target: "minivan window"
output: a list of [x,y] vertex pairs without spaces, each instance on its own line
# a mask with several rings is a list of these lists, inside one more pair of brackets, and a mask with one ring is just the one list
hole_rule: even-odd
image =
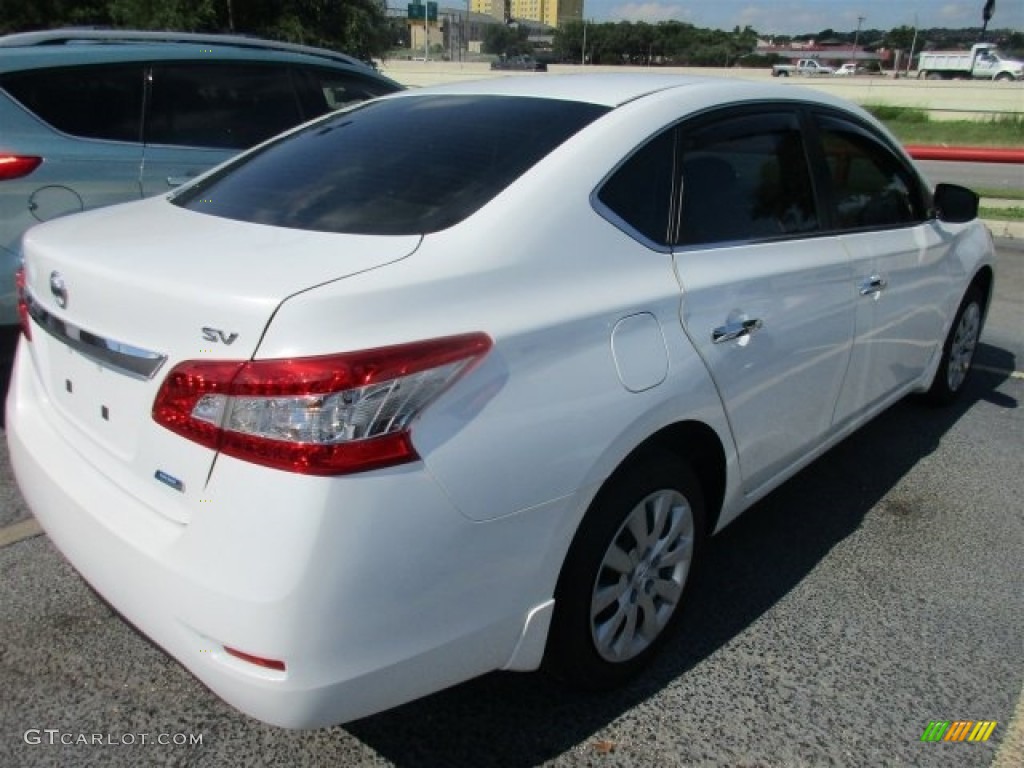
[[179,62],[153,65],[151,87],[145,127],[145,142],[151,144],[236,149],[248,148],[303,121],[303,114],[287,68],[257,64]]
[[3,76],[0,85],[15,99],[39,118],[57,130],[77,137],[132,142],[140,142],[144,72],[143,64],[132,63],[119,65],[83,66],[68,68],[52,68],[10,73]]
[[592,104],[523,97],[457,95],[429,95],[373,101],[339,112],[243,157],[175,196],[174,203],[189,209],[227,218],[289,228],[343,233],[389,235],[430,233],[452,226],[479,209],[554,148],[609,109]]

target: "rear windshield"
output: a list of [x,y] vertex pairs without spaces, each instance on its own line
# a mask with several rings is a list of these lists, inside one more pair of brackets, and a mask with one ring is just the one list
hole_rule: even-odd
[[327,118],[243,158],[176,196],[173,202],[191,210],[232,219],[289,228],[355,234],[398,235],[430,233],[452,226],[472,214],[567,138],[604,113],[608,107],[574,102],[520,97],[436,95],[371,102]]

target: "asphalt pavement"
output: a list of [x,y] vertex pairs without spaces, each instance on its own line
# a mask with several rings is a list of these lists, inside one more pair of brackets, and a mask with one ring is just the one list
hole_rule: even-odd
[[[538,674],[494,674],[347,726],[308,732],[277,730],[234,712],[110,610],[40,534],[8,541],[0,553],[0,766],[268,765],[421,766],[875,766],[1015,766],[1024,764],[1021,696],[1024,679],[1024,479],[1020,459],[1024,438],[1024,243],[1000,242],[997,294],[964,402],[952,409],[930,409],[911,397],[893,408],[784,485],[712,540],[680,632],[649,672],[628,689],[601,697],[577,694]],[[995,721],[995,731],[986,743],[922,743],[924,730],[935,721]],[[0,449],[0,533],[28,518]]]

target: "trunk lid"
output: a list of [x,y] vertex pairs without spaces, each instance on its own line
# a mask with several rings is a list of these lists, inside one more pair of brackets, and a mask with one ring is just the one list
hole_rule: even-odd
[[37,323],[29,346],[42,387],[53,404],[52,418],[88,462],[146,500],[155,495],[154,505],[170,518],[185,523],[200,498],[216,452],[180,438],[154,422],[151,415],[154,399],[166,374],[182,360],[249,360],[275,311],[285,298],[313,287],[400,260],[415,250],[421,238],[351,236],[283,229],[223,219],[185,210],[159,198],[68,217],[31,230],[24,239],[26,284]]

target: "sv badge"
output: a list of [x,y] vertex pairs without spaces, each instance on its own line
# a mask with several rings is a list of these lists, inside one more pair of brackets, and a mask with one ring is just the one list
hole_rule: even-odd
[[230,345],[237,339],[239,334],[234,332],[226,333],[222,330],[208,327],[204,327],[201,329],[204,340],[215,343],[220,342],[226,345]]

